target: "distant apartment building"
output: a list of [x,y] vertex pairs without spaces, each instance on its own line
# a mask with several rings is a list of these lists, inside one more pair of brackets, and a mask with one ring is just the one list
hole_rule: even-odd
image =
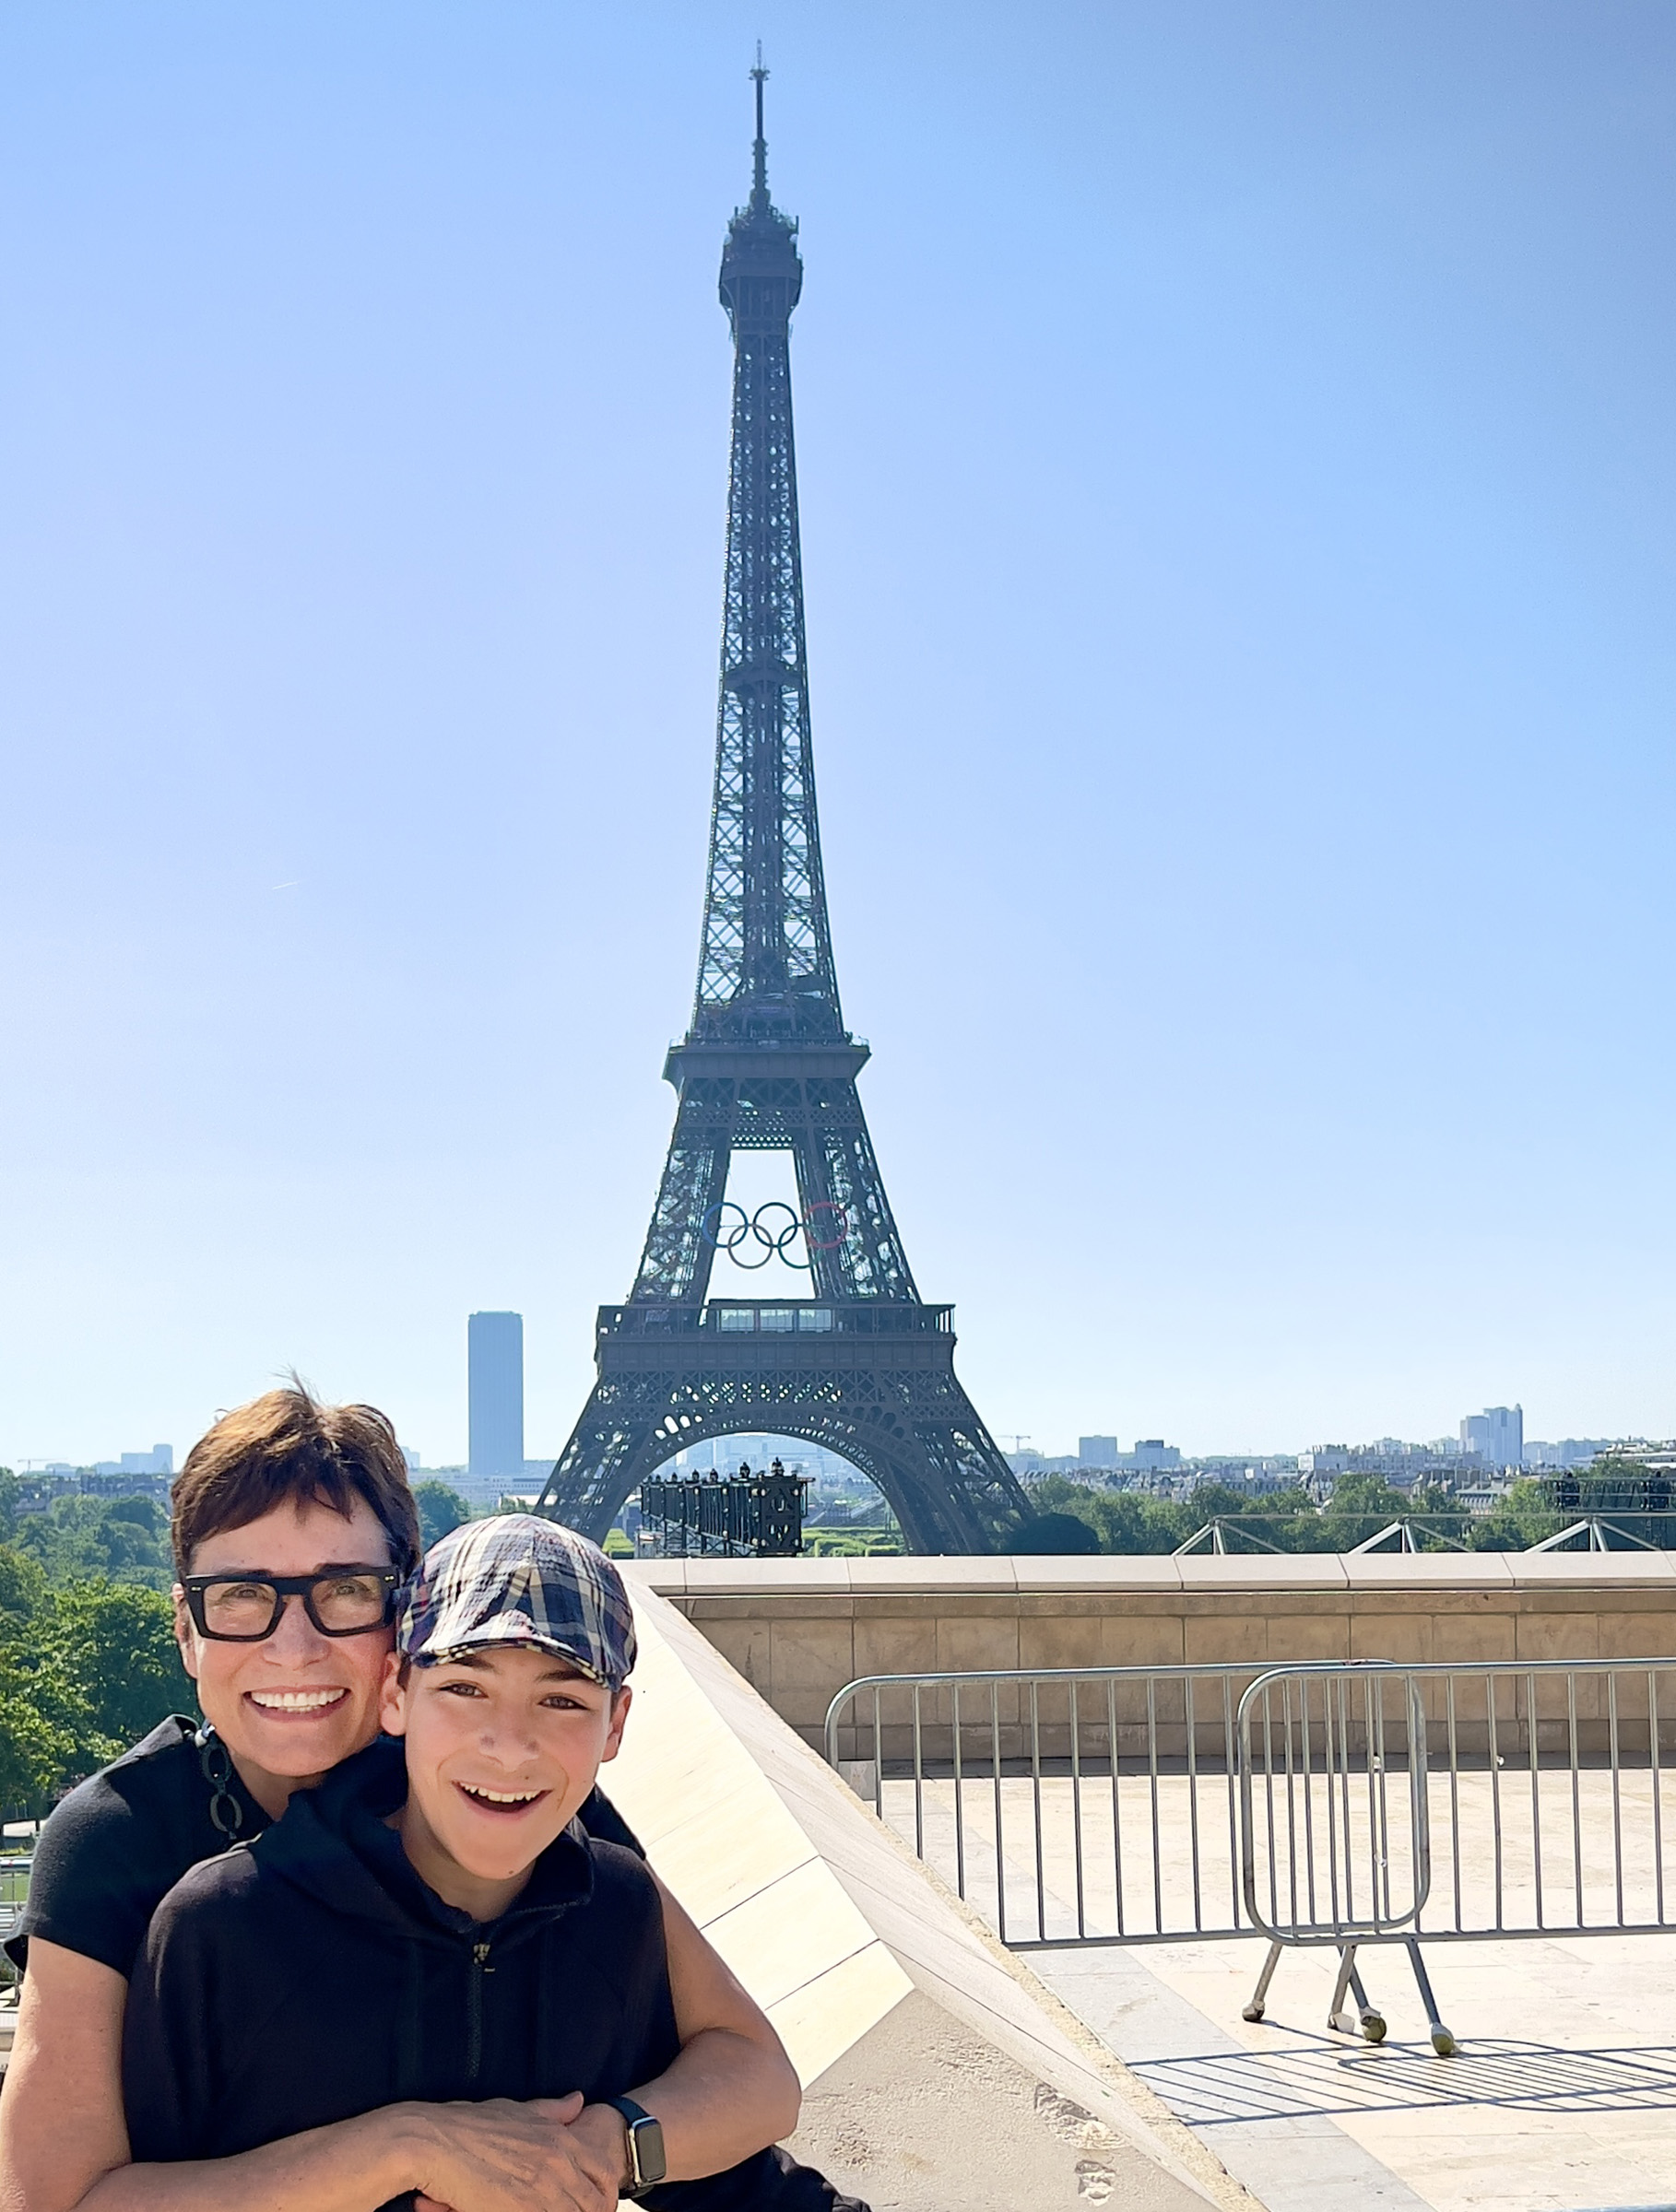
[[1530,1467],[1554,1471],[1563,1471],[1589,1463],[1608,1450],[1615,1440],[1567,1438],[1554,1441],[1529,1440],[1525,1445],[1524,1464]]
[[1350,1466],[1351,1453],[1346,1444],[1329,1444],[1314,1447],[1298,1454],[1298,1472],[1304,1477],[1330,1477],[1343,1472]]
[[1517,1406],[1488,1407],[1482,1414],[1465,1417],[1460,1423],[1459,1435],[1463,1454],[1475,1455],[1489,1465],[1498,1467],[1519,1466],[1523,1465],[1524,1448],[1522,1406]]
[[1182,1455],[1178,1447],[1168,1445],[1162,1438],[1137,1440],[1132,1454],[1128,1455],[1128,1464],[1138,1470],[1146,1471],[1179,1468]]
[[522,1480],[525,1469],[523,1321],[520,1313],[510,1312],[479,1312],[468,1317],[468,1470],[473,1480]]
[[117,1460],[95,1462],[91,1472],[98,1477],[113,1477],[129,1475],[169,1477],[174,1474],[172,1446],[167,1443],[158,1443],[146,1452],[124,1452]]
[[173,1470],[171,1446],[160,1443],[148,1451],[122,1453],[118,1458],[80,1465],[65,1462],[23,1463],[18,1471],[18,1511],[25,1512],[43,1511],[59,1497],[77,1495],[110,1499],[145,1497],[166,1506],[170,1499]]
[[1028,1483],[1050,1475],[1060,1475],[1101,1485],[1119,1473],[1177,1470],[1183,1465],[1180,1449],[1159,1439],[1139,1440],[1131,1451],[1123,1452],[1115,1437],[1081,1437],[1076,1455],[1047,1455],[1027,1445],[1005,1455],[1014,1473]]

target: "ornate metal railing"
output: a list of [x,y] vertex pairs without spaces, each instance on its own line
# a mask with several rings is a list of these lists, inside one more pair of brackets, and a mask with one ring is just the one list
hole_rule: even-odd
[[649,1479],[640,1486],[642,1528],[662,1557],[797,1557],[801,1552],[806,1477],[787,1474],[778,1458],[766,1472],[753,1472],[744,1465],[736,1477]]

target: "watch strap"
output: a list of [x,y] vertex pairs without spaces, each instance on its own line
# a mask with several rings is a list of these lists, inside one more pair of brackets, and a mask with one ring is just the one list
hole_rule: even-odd
[[[598,2100],[620,2112],[626,2124],[630,2170],[630,2195],[637,2195],[663,2180],[667,2172],[667,2161],[664,2156],[661,2124],[634,2100],[626,2097],[608,2097]],[[643,2148],[655,2154],[651,2159],[643,2156]],[[646,2171],[648,2165],[655,2163],[656,2171]]]

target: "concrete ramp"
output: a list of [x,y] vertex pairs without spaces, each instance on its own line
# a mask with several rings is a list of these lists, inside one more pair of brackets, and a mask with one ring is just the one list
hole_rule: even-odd
[[1202,2212],[1205,2204],[1253,2212],[1257,2201],[873,1816],[696,1630],[630,1569],[642,1651],[623,1752],[605,1780],[664,1878],[775,2023],[806,2087],[803,2123],[790,2147],[883,2212],[1042,2212],[1101,2203],[1122,2212]]

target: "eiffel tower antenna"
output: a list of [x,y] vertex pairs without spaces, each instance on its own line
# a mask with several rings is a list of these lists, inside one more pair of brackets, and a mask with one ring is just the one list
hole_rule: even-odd
[[756,130],[753,152],[753,174],[752,208],[766,208],[769,205],[766,167],[766,144],[764,133],[764,88],[769,73],[763,64],[761,41],[758,41],[756,46],[756,63],[750,74],[755,88]]
[[[768,196],[761,46],[752,78],[756,123],[751,197],[729,222],[718,285],[736,349],[720,682],[705,904],[691,1022],[663,1070],[678,1097],[674,1130],[638,1271],[626,1303],[598,1311],[596,1386],[543,1491],[540,1507],[600,1541],[630,1490],[683,1448],[741,1432],[787,1434],[841,1453],[884,1491],[913,1550],[953,1554],[1005,1549],[1031,1513],[1024,1493],[954,1375],[952,1308],[921,1300],[883,1185],[856,1087],[870,1049],[844,1027],[825,898],[812,754],[789,360],[789,322],[803,283],[796,225]],[[761,1207],[753,1218],[726,1199],[730,1162],[740,1150],[790,1153],[799,1206]],[[807,1297],[708,1297],[717,1251],[749,1267],[777,1256],[808,1276]]]

